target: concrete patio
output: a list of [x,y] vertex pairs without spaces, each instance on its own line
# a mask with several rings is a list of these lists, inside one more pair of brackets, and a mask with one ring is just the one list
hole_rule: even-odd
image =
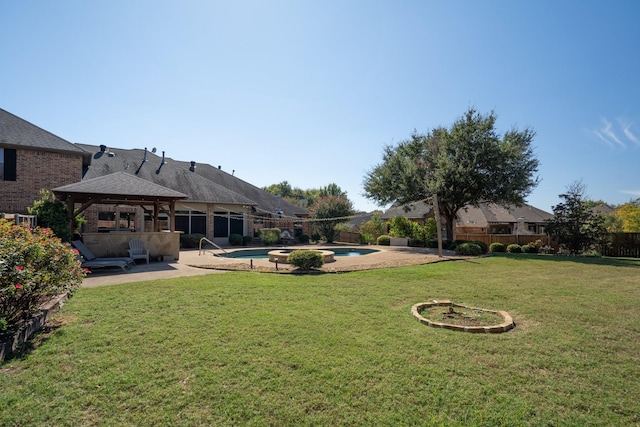
[[[125,272],[108,269],[97,269],[88,275],[83,282],[82,287],[93,287],[142,281],[208,274],[218,274],[230,271],[249,271],[283,273],[291,272],[295,269],[291,265],[279,263],[276,271],[276,264],[266,259],[238,259],[215,256],[223,252],[219,250],[208,250],[201,253],[197,250],[181,250],[178,261],[152,262],[148,264],[137,264],[130,272]],[[359,256],[336,257],[334,262],[325,264],[320,270],[330,273],[334,273],[381,268],[386,268],[429,263],[462,258],[449,251],[444,251],[442,259],[438,256],[437,249],[381,246],[366,246],[362,248],[380,250],[371,254]],[[315,249],[319,246],[294,246],[295,249]],[[236,250],[249,249],[245,247],[224,249],[230,252]],[[358,245],[339,245],[338,247],[355,247]],[[261,249],[252,246],[250,249]]]

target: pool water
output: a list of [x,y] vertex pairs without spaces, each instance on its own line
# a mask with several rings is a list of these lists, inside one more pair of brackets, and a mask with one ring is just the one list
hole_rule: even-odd
[[[268,252],[272,251],[277,248],[272,248],[268,249],[254,249],[240,250],[226,253],[223,256],[230,258],[245,259],[268,259],[269,257]],[[319,250],[326,250],[334,252],[336,257],[351,256],[362,256],[373,253],[378,252],[378,249],[352,248],[344,247],[346,248],[317,248]],[[289,252],[296,249],[283,249],[283,253]]]

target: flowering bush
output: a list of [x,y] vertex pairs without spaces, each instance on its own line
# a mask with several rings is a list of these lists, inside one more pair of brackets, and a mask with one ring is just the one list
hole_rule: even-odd
[[46,228],[31,229],[21,225],[15,225],[0,218],[0,336],[15,331],[21,323],[37,312],[39,306],[49,298],[66,292],[71,293],[78,289],[86,274],[77,258],[75,250],[55,236],[51,230]]

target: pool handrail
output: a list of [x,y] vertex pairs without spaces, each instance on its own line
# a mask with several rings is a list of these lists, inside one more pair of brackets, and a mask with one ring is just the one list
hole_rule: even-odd
[[[202,249],[202,244],[203,240],[212,245],[218,249],[225,253],[227,253],[227,251],[218,245],[207,238],[206,237],[202,237],[199,242],[199,256],[203,254],[202,253],[205,251]],[[213,253],[214,256],[217,256],[217,254]]]

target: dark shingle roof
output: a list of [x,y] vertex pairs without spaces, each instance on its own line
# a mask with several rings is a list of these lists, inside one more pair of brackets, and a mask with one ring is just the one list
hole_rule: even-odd
[[[553,217],[553,214],[541,210],[532,206],[526,204],[520,207],[516,207],[512,206],[507,208],[496,204],[488,204],[484,203],[478,207],[468,206],[458,211],[457,218],[457,226],[468,226],[470,225],[482,227],[492,223],[516,223],[518,218],[526,218],[527,222],[536,223],[545,222]],[[388,209],[382,216],[383,219],[391,219],[396,216],[404,216],[410,219],[420,219],[432,216],[432,207],[424,202],[416,202],[409,205],[410,209],[409,212],[405,212],[402,206],[394,206]]]
[[145,198],[149,200],[150,198],[173,199],[183,199],[189,197],[187,195],[124,172],[115,172],[115,173],[90,179],[87,179],[80,182],[59,187],[52,189],[56,193],[84,193],[102,196],[123,196],[135,199]]
[[80,147],[53,134],[33,124],[10,113],[3,109],[0,109],[0,146],[25,149],[36,149],[46,151],[75,154],[84,156],[86,166],[90,161],[90,154]]
[[[195,164],[194,173],[233,191],[243,195],[256,202],[256,207],[259,212],[275,213],[279,204],[283,216],[304,216],[308,215],[308,211],[303,208],[278,197],[255,186],[214,166],[207,164]],[[176,161],[177,164],[181,164],[187,171],[191,165],[190,162]]]
[[415,202],[408,205],[409,210],[407,211],[403,206],[399,206],[395,205],[391,207],[385,211],[381,218],[384,219],[391,219],[397,216],[403,216],[410,219],[423,219],[432,216],[432,206],[424,202]]
[[183,168],[181,164],[167,158],[165,164],[162,164],[162,158],[150,152],[146,153],[146,162],[142,162],[145,157],[145,150],[137,149],[129,150],[112,148],[108,148],[103,152],[100,147],[88,145],[79,145],[85,150],[93,154],[92,164],[85,174],[84,179],[90,179],[111,174],[115,172],[123,172],[188,195],[188,201],[197,202],[211,202],[240,205],[256,205],[254,201],[244,196],[189,171]]
[[526,204],[520,207],[513,206],[506,208],[496,204],[482,204],[478,207],[468,206],[458,211],[457,222],[457,226],[468,226],[470,225],[484,227],[490,224],[495,224],[514,223],[518,222],[518,218],[525,218],[528,223],[543,223],[553,218],[553,214],[541,210],[532,206]]

